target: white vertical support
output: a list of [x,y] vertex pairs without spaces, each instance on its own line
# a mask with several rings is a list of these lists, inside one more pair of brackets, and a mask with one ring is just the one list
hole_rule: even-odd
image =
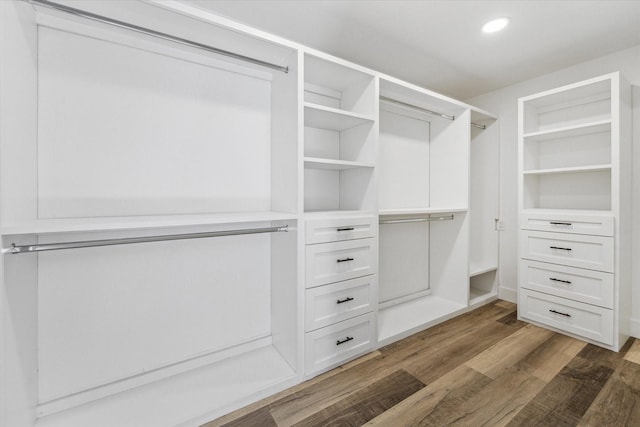
[[[37,33],[33,9],[27,2],[1,1],[0,7],[0,101],[0,226],[36,218],[37,121],[37,72],[36,65]],[[31,427],[35,424],[38,395],[37,379],[37,254],[19,258],[4,254],[0,262],[0,426]]]

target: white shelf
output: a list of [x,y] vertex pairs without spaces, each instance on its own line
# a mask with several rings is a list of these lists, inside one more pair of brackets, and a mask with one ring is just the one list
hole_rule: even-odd
[[379,210],[379,216],[405,215],[416,215],[457,213],[463,212],[467,212],[468,208],[440,207],[434,207],[430,208],[415,208],[393,209],[385,209]]
[[375,122],[375,117],[368,115],[360,114],[316,104],[304,102],[305,126],[337,131],[341,131],[355,127],[363,124]]
[[117,231],[184,227],[197,226],[228,225],[259,222],[295,220],[297,215],[289,213],[268,211],[264,212],[230,213],[191,215],[174,215],[118,217],[84,218],[58,219],[46,219],[4,226],[1,231],[3,235],[40,234],[82,232]]
[[37,423],[38,427],[56,427],[79,426],[105,427],[118,426],[128,427],[141,426],[172,427],[178,425],[198,425],[274,392],[281,390],[296,383],[297,377],[291,368],[271,345],[234,357],[226,359],[218,363],[178,375],[87,404],[39,419]]
[[611,170],[612,166],[611,164],[605,164],[601,165],[582,166],[576,167],[559,168],[543,169],[530,170],[522,171],[523,175],[538,175],[559,174],[574,173],[595,172],[609,170]]
[[497,298],[497,293],[492,291],[486,291],[479,289],[471,287],[470,290],[469,305],[472,306],[480,303],[486,301]]
[[304,164],[306,168],[318,169],[327,170],[343,170],[359,168],[372,168],[376,166],[372,163],[359,162],[339,160],[318,158],[312,157],[304,157]]
[[542,141],[565,138],[576,137],[585,135],[612,131],[611,130],[611,120],[608,119],[576,125],[560,127],[559,128],[527,133],[523,135],[524,142],[535,142]]
[[465,311],[466,305],[456,303],[446,299],[431,295],[407,302],[382,309],[378,313],[378,342],[381,346],[410,335],[451,318]]
[[566,214],[575,215],[598,216],[605,216],[610,217],[613,215],[611,210],[597,210],[575,209],[559,209],[537,208],[528,208],[520,210],[521,214],[529,214],[556,215],[568,215]]
[[498,265],[475,265],[471,264],[469,270],[469,277],[472,277],[487,273],[492,271],[496,271],[498,267],[496,266]]
[[313,211],[309,211],[305,212],[305,218],[308,219],[333,218],[360,217],[365,216],[372,216],[376,215],[376,211],[358,210],[317,210]]

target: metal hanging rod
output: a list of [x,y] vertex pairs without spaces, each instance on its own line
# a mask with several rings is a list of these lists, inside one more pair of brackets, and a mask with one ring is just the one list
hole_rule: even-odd
[[[402,106],[423,112],[452,121],[455,120],[455,116],[442,113],[431,110],[411,104],[396,100],[388,97],[380,96],[380,100]],[[470,125],[477,128],[485,130],[487,126],[478,124],[471,122]]]
[[143,27],[103,16],[46,0],[25,0],[32,4],[57,10],[113,26],[133,31],[169,41],[222,55],[286,73],[288,73],[288,67],[275,64],[232,52],[186,39]]
[[449,220],[454,220],[454,215],[452,214],[447,216],[432,217],[420,218],[403,219],[389,220],[380,220],[378,224],[390,224],[403,223],[426,222],[434,221]]
[[27,245],[16,245],[14,242],[11,247],[2,249],[2,253],[15,254],[38,252],[67,249],[108,246],[116,245],[165,241],[215,237],[278,232],[288,232],[288,226],[283,226],[259,228],[195,233],[141,237],[112,239],[95,240],[75,242],[64,242],[43,244]]

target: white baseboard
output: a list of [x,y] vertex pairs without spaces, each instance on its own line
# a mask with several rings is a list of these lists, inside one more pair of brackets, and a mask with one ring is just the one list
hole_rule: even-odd
[[505,300],[513,303],[517,303],[517,290],[515,289],[503,287],[499,287],[498,297],[503,300]]
[[629,324],[630,327],[629,330],[630,335],[635,338],[640,338],[640,319],[637,319],[631,318]]

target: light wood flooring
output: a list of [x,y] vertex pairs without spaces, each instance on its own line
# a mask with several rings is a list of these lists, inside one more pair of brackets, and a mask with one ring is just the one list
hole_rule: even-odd
[[297,386],[204,425],[233,427],[310,426],[505,426],[640,426],[640,342],[631,338],[619,354],[593,345],[518,321],[515,305],[504,301],[497,301],[488,305],[390,345]]

